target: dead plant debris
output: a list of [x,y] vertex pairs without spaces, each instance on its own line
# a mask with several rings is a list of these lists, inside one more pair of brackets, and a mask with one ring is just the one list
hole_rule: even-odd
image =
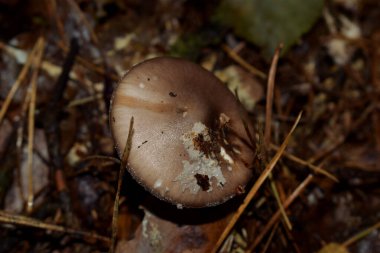
[[[222,11],[215,19],[215,13],[222,1],[181,1],[173,0],[137,1],[103,0],[99,1],[73,0],[66,1],[0,0],[0,220],[1,252],[224,252],[380,252],[380,37],[380,3],[376,0],[324,0],[322,10],[314,13],[313,20],[296,36],[284,36],[298,39],[287,43],[282,55],[277,50],[272,65],[268,60],[268,48],[278,46],[277,39],[282,37],[267,31],[264,38],[271,41],[265,45],[253,45],[261,38],[242,24],[237,32],[224,25]],[[256,146],[255,178],[241,195],[220,206],[198,209],[181,209],[156,199],[139,186],[124,169],[128,165],[127,158],[118,161],[109,127],[109,102],[117,82],[131,66],[148,58],[166,55],[187,57],[215,73],[239,98],[248,111],[258,131],[250,136],[251,144]],[[308,1],[288,1],[296,3],[301,10],[308,8]],[[264,23],[271,17],[263,12],[255,23]],[[228,11],[246,10],[243,5]],[[250,8],[261,1],[251,1]],[[171,90],[169,96],[177,96]],[[245,32],[250,32],[248,41]]]

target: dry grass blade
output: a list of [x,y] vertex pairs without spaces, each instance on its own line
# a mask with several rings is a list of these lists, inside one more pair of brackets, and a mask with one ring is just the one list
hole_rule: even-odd
[[21,107],[20,119],[20,123],[17,128],[17,136],[16,145],[17,153],[17,157],[16,159],[18,160],[17,165],[15,169],[16,180],[19,192],[23,203],[26,203],[26,199],[24,193],[24,192],[21,181],[21,165],[22,155],[22,151],[24,138],[24,122],[29,108],[31,96],[31,92],[27,92]]
[[[313,171],[314,173],[321,174],[332,180],[336,182],[339,182],[338,178],[336,177],[331,173],[320,167],[313,164],[308,161],[302,159],[294,155],[284,152],[284,157],[288,158],[288,159],[301,165],[305,166]],[[271,144],[270,148],[276,151],[280,150],[278,149],[280,148],[276,146],[272,144]]]
[[265,144],[267,148],[268,148],[271,141],[270,139],[271,129],[272,107],[273,103],[273,99],[275,80],[275,76],[277,68],[277,65],[282,47],[282,45],[281,45],[277,47],[274,55],[272,61],[269,73],[269,76],[267,84],[266,106],[266,113],[264,137]]
[[266,79],[267,75],[263,72],[254,67],[247,62],[236,53],[227,46],[223,44],[222,48],[228,55],[228,56],[244,68],[250,72],[250,73],[263,79]]
[[374,225],[356,234],[347,240],[343,243],[342,242],[342,246],[347,247],[359,240],[365,237],[371,233],[373,231],[380,228],[380,222],[379,222]]
[[[82,65],[86,68],[97,73],[101,75],[107,75],[114,81],[118,82],[120,79],[121,78],[117,75],[113,73],[107,73],[105,69],[99,66],[80,56],[76,56],[76,61]],[[61,44],[57,44],[63,51],[67,53],[69,50],[69,48]]]
[[[27,74],[35,54],[38,47],[38,41],[37,41],[30,54],[19,75],[9,92],[4,102],[0,111],[0,125],[14,96],[19,87],[25,78]],[[3,45],[2,48],[4,47]]]
[[67,108],[70,108],[83,105],[89,103],[90,103],[102,98],[103,97],[99,94],[95,95],[94,95],[83,98],[77,99],[70,102],[67,106]]
[[[257,245],[261,242],[265,235],[269,232],[271,228],[277,221],[280,217],[281,213],[279,209],[272,217],[268,223],[266,225],[260,235],[256,237],[255,241],[253,243],[246,252],[253,252]],[[313,179],[313,175],[309,175],[293,192],[286,200],[283,205],[286,209],[288,207],[311,181]]]
[[330,146],[320,152],[317,153],[307,161],[311,164],[315,162],[327,157],[329,155],[330,155],[346,141],[347,137],[361,126],[367,122],[367,118],[373,113],[376,112],[376,108],[378,108],[378,106],[377,102],[374,102],[366,108],[356,120],[352,123],[352,127],[342,136],[336,140],[333,140]]
[[272,174],[269,175],[270,180],[270,184],[273,194],[275,198],[280,211],[283,217],[285,223],[289,230],[293,229],[292,228],[292,225],[285,211],[285,209],[282,204],[277,188],[274,180],[272,176]]
[[272,159],[260,176],[254,184],[237,211],[232,217],[228,224],[222,233],[214,248],[212,252],[216,252],[223,243],[225,239],[231,231],[238,220],[263,183],[268,176],[271,172],[284,151],[289,141],[291,136],[299,122],[301,118],[302,113],[300,113],[290,131],[286,137],[279,150]]
[[[270,69],[267,87],[266,104],[266,111],[265,130],[264,137],[265,149],[268,150],[270,145],[271,137],[271,128],[272,122],[271,124],[272,115],[273,101],[275,82],[275,77],[279,58],[282,47],[280,44],[277,48],[273,57]],[[281,202],[276,185],[271,174],[269,176],[271,183],[270,183],[273,194],[281,211],[284,220],[289,230],[291,230],[292,226],[289,219],[286,214],[285,210]]]
[[27,208],[27,212],[31,212],[33,208],[34,198],[33,173],[33,156],[34,136],[35,114],[36,101],[37,87],[37,81],[39,69],[41,64],[43,55],[45,42],[43,38],[39,38],[37,42],[37,50],[35,58],[34,67],[35,67],[32,76],[31,80],[30,93],[30,99],[28,121],[28,158],[27,162],[28,166],[28,189]]
[[83,231],[56,225],[43,222],[40,221],[35,219],[23,216],[10,214],[3,211],[0,211],[0,222],[2,222],[12,224],[23,225],[52,231],[65,233],[80,236],[91,238],[108,243],[110,242],[110,238],[99,235],[95,233]]
[[120,193],[120,189],[122,184],[122,179],[124,174],[128,159],[131,147],[131,143],[133,132],[133,128],[134,118],[132,117],[130,121],[130,123],[128,135],[126,144],[123,153],[120,165],[119,177],[118,180],[117,191],[115,199],[113,212],[112,227],[112,236],[111,245],[109,251],[111,253],[113,253],[115,249],[115,245],[117,234],[117,228],[119,204]]
[[270,244],[277,230],[278,226],[279,223],[277,223],[272,230],[270,235],[269,236],[269,237],[262,250],[260,253],[265,253],[269,247]]

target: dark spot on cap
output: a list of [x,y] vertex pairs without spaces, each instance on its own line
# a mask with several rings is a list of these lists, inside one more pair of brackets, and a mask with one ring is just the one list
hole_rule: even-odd
[[148,76],[147,81],[150,81],[150,78]]
[[216,142],[212,140],[211,141],[207,141],[204,139],[204,135],[201,133],[198,134],[198,135],[193,138],[194,147],[204,153],[206,157],[210,157],[213,153],[216,153],[218,147]]
[[173,92],[169,92],[169,95],[172,97],[176,97],[177,95],[177,94]]
[[149,141],[145,140],[147,141],[141,142],[143,143],[136,148],[139,148],[143,145],[147,143]]
[[245,193],[245,189],[244,186],[238,185],[238,187],[236,189],[236,194],[239,195],[244,194]]
[[112,117],[112,121],[115,122],[116,122],[115,117]]
[[205,191],[209,190],[210,186],[209,177],[206,175],[198,174],[198,173],[194,175],[195,179],[196,177],[197,183],[201,188],[204,192]]

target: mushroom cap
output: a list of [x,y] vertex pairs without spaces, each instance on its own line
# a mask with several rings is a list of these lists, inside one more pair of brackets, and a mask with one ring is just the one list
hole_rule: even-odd
[[142,62],[134,66],[124,75],[115,91],[111,102],[110,123],[117,150],[121,157],[127,140],[131,116],[135,117],[134,122],[132,140],[127,169],[137,181],[153,194],[159,198],[175,204],[179,207],[202,207],[216,205],[222,203],[243,191],[245,186],[252,176],[255,149],[244,126],[244,121],[253,137],[253,126],[246,112],[225,85],[211,73],[199,66],[186,60],[168,57],[159,57]]

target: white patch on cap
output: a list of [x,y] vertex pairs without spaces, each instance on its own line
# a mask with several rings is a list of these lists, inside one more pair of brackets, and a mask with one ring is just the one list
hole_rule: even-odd
[[222,113],[221,113],[219,117],[219,120],[222,125],[223,125],[229,122],[230,120],[230,116],[229,118],[226,114]]
[[140,84],[139,82],[139,86],[141,89],[145,88],[145,84],[141,82]]
[[156,180],[154,184],[154,188],[158,188],[161,187],[162,183],[162,179],[157,179],[159,180]]
[[228,155],[226,151],[223,147],[221,147],[220,152],[220,153],[224,160],[228,162],[230,164],[234,164],[234,162],[232,158],[230,158],[232,157]]
[[233,152],[237,154],[241,154],[241,153],[238,149],[234,148],[232,148]]
[[200,174],[198,175],[207,176],[209,181],[210,186],[208,192],[212,191],[212,183],[211,179],[214,177],[217,183],[217,186],[222,187],[226,182],[220,167],[219,162],[215,154],[213,153],[207,155],[196,147],[194,142],[194,138],[198,137],[201,133],[204,142],[208,142],[212,141],[209,133],[209,129],[201,122],[196,122],[193,126],[192,130],[182,135],[181,139],[190,159],[188,160],[183,160],[183,170],[180,175],[177,176],[174,181],[180,182],[182,191],[189,190],[193,194],[197,194],[201,188],[198,184],[195,175]]

